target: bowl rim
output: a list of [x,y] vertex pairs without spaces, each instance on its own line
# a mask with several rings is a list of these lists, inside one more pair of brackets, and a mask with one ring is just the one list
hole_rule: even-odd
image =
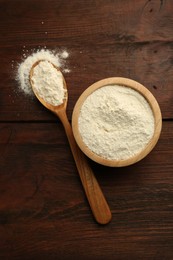
[[[160,108],[157,101],[151,92],[145,87],[140,83],[134,80],[128,78],[118,77],[112,77],[110,78],[106,78],[96,82],[88,87],[80,96],[77,101],[73,110],[72,117],[72,128],[75,139],[79,147],[84,153],[87,156],[94,161],[105,166],[116,167],[128,166],[137,162],[141,160],[150,153],[155,146],[159,139],[162,127],[162,117],[161,113]],[[80,133],[78,127],[78,119],[80,112],[81,107],[88,96],[96,90],[107,85],[118,85],[134,89],[142,95],[148,102],[153,112],[155,124],[155,128],[154,133],[151,139],[144,149],[134,156],[124,160],[117,160],[107,159],[100,156],[91,151],[86,145],[83,141]]]

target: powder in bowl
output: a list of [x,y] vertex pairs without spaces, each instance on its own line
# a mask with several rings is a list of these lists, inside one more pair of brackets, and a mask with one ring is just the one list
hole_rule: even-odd
[[135,90],[129,87],[118,85],[107,85],[97,89],[86,98],[81,107],[78,120],[78,126],[79,132],[83,141],[88,148],[97,155],[108,160],[126,160],[136,155],[142,151],[153,137],[155,126],[155,122],[153,112],[149,104],[142,94]]

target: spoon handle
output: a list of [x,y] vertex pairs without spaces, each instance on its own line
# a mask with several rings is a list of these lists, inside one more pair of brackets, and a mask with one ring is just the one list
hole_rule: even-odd
[[79,148],[74,138],[71,126],[69,122],[65,111],[61,110],[56,113],[62,122],[69,142],[74,159],[78,170],[81,181],[87,197],[89,203],[94,216],[97,222],[101,224],[106,224],[110,222],[112,215],[109,207],[100,187],[96,179],[92,170],[88,164],[86,157]]

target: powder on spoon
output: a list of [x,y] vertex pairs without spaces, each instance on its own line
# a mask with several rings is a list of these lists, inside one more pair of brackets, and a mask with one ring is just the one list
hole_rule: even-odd
[[102,158],[113,160],[124,160],[132,157],[142,151],[151,139],[154,133],[154,118],[152,110],[146,99],[139,93],[133,89],[124,86],[114,85],[110,85],[99,88],[87,97],[82,106],[79,116],[78,123],[79,131],[84,142],[89,149]]
[[26,53],[25,56],[26,59],[19,65],[16,78],[19,84],[20,88],[24,93],[28,95],[32,95],[33,93],[29,80],[29,74],[32,67],[34,63],[40,60],[46,60],[50,62],[58,67],[63,69],[63,70],[65,73],[67,69],[69,73],[71,71],[67,68],[64,69],[64,60],[62,59],[66,59],[69,55],[69,53],[68,52],[64,50],[55,54],[55,52],[49,50],[41,49],[31,54],[30,56],[26,57]]
[[32,80],[34,88],[39,96],[44,99],[47,103],[57,106],[62,104],[64,100],[66,92],[66,90],[64,87],[63,77],[62,73],[55,68],[49,61],[41,61],[34,67],[33,71]]

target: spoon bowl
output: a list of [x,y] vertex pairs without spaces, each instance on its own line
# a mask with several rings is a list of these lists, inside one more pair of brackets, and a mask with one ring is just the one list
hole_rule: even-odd
[[[44,60],[39,60],[33,65],[30,71],[30,81],[33,91],[37,98],[42,104],[44,106],[52,112],[59,117],[64,127],[71,149],[74,158],[79,174],[84,190],[92,211],[96,221],[101,224],[106,224],[110,222],[112,216],[109,207],[100,187],[96,179],[92,170],[89,165],[86,157],[79,148],[74,138],[71,126],[69,122],[67,117],[66,110],[68,98],[67,86],[65,80],[63,76],[63,85],[65,92],[63,103],[57,106],[55,106],[47,102],[40,96],[34,83],[33,78],[34,70],[39,63]],[[58,67],[51,63],[53,67],[60,71]]]
[[[47,102],[41,97],[40,96],[37,90],[34,85],[33,79],[32,79],[34,72],[35,67],[39,65],[39,63],[44,61],[45,60],[40,60],[36,62],[35,62],[32,67],[30,71],[30,83],[33,91],[35,95],[40,102],[41,103],[49,110],[53,112],[56,110],[56,114],[59,110],[64,109],[66,110],[68,99],[68,94],[66,82],[64,78],[62,72],[61,75],[62,73],[63,82],[63,86],[66,91],[65,92],[63,103],[60,105],[55,106]],[[59,68],[57,66],[50,62],[55,69],[57,69],[57,71],[61,72]]]

